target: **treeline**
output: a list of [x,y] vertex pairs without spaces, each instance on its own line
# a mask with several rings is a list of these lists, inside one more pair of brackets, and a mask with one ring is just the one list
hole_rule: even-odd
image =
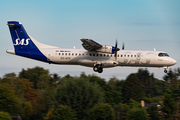
[[[23,120],[154,120],[175,119],[179,119],[179,111],[180,93],[179,84],[180,68],[172,70],[170,69],[168,73],[163,76],[163,80],[156,79],[147,69],[140,69],[135,73],[130,74],[125,80],[119,80],[113,76],[107,83],[104,78],[101,78],[95,75],[87,75],[82,72],[79,77],[70,76],[69,74],[63,77],[58,76],[58,74],[50,74],[50,72],[40,67],[36,67],[34,68],[24,69],[17,75],[14,73],[9,73],[4,75],[0,80],[0,119],[6,118],[10,120],[10,116],[21,116]],[[147,103],[153,103],[147,108],[143,108],[140,103],[142,99]]]

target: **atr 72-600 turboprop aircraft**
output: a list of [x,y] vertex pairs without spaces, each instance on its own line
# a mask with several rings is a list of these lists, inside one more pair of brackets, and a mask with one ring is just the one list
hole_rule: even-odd
[[124,44],[121,51],[117,46],[117,40],[115,46],[110,46],[102,45],[96,42],[91,39],[84,39],[86,38],[81,39],[83,48],[85,49],[69,49],[56,47],[40,43],[33,38],[29,35],[28,35],[23,26],[20,22],[14,21],[10,21],[6,24],[8,24],[14,47],[14,50],[7,50],[7,54],[8,53],[29,58],[49,63],[50,64],[59,64],[76,65],[80,65],[90,67],[92,67],[95,72],[102,73],[104,68],[114,67],[119,66],[126,66],[147,67],[163,67],[166,74],[167,70],[167,68],[177,63],[173,58],[170,58],[168,54],[162,51],[150,51],[128,50],[124,50]]

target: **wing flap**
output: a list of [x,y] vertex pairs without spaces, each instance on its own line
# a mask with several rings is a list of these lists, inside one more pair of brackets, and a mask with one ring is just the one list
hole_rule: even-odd
[[96,42],[91,39],[86,39],[84,38],[80,40],[83,42],[82,45],[86,50],[91,51],[96,51],[96,50],[101,48],[103,46],[101,45],[100,44]]

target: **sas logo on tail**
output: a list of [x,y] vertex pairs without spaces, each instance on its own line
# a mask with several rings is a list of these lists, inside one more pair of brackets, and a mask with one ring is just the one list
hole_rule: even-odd
[[21,41],[18,37],[16,40],[16,43],[13,45],[28,45],[29,44],[29,40],[31,39],[27,38],[25,41],[25,39],[21,39]]

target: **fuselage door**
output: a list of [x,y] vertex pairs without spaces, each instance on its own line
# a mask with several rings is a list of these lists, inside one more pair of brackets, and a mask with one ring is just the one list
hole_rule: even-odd
[[47,59],[48,61],[52,61],[52,53],[49,52],[47,55]]

